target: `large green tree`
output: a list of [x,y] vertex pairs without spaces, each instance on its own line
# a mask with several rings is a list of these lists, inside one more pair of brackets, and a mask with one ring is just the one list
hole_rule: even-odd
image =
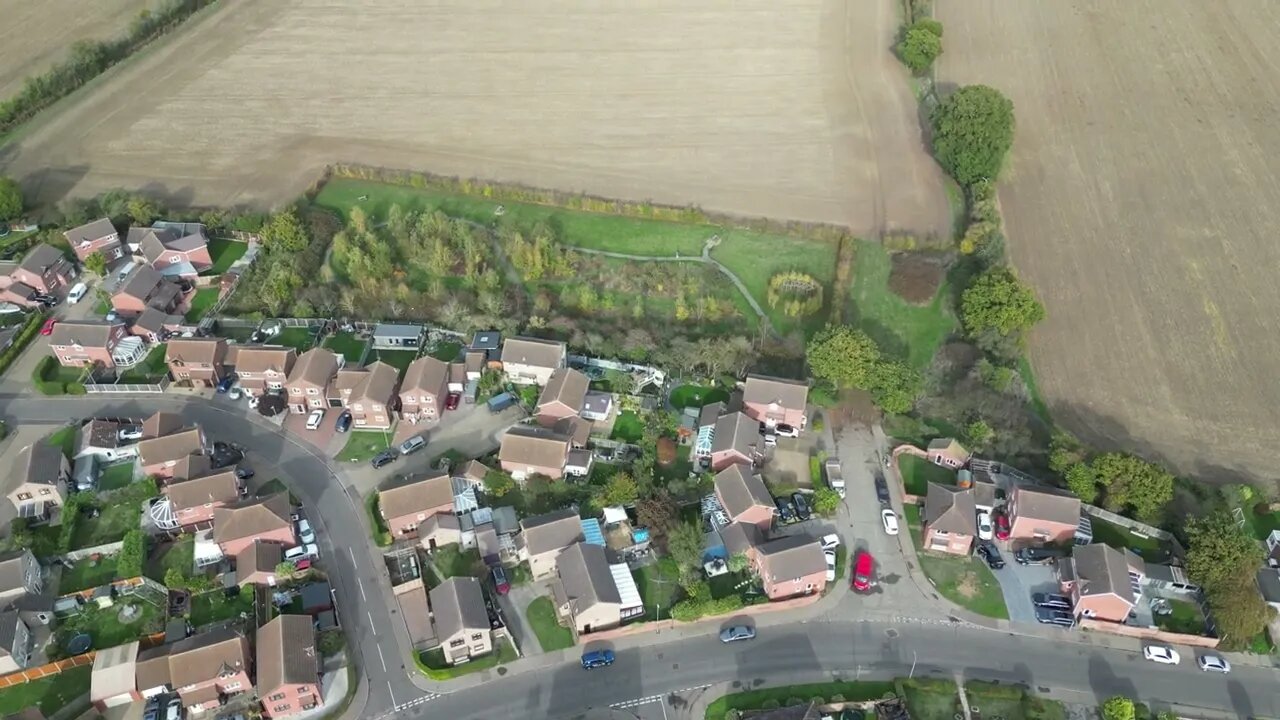
[[1225,513],[1216,513],[1195,519],[1188,523],[1186,530],[1188,538],[1186,568],[1189,578],[1208,591],[1214,588],[1237,584],[1253,578],[1257,568],[1261,566],[1264,558],[1262,547],[1234,522],[1232,517]]
[[913,73],[922,74],[928,70],[942,51],[942,45],[940,33],[935,33],[935,24],[926,24],[916,23],[908,28],[896,48],[899,56],[903,62]]
[[309,243],[309,239],[301,221],[294,210],[291,209],[275,214],[263,227],[261,233],[263,243],[268,249],[288,252],[299,252],[305,249]]
[[984,85],[972,85],[960,88],[945,99],[931,112],[932,140],[934,155],[945,170],[961,185],[967,186],[985,179],[995,179],[1013,142],[1015,123],[1012,102],[995,89]]
[[896,361],[888,361],[882,360],[872,368],[869,389],[876,404],[886,412],[900,414],[910,411],[923,391],[923,377],[903,363]]
[[22,193],[18,184],[15,180],[5,177],[0,177],[0,221],[6,221],[16,219],[22,215],[24,206]]
[[106,261],[101,252],[93,252],[86,257],[83,264],[88,271],[92,272],[101,277],[105,277],[106,273]]
[[1020,281],[1008,267],[996,266],[977,278],[963,293],[961,303],[962,316],[966,328],[970,334],[975,336],[990,332],[1005,336],[1016,334],[1028,329],[1045,317],[1045,310],[1031,289]]
[[1169,472],[1159,466],[1132,455],[1120,453],[1105,453],[1092,460],[1090,467],[1096,483],[1104,487],[1104,502],[1108,509],[1117,511],[1129,508],[1141,521],[1156,522],[1173,497],[1174,478]]
[[1210,612],[1215,622],[1216,631],[1221,641],[1220,648],[1227,650],[1241,650],[1247,647],[1253,638],[1263,632],[1276,612],[1267,604],[1250,577],[1247,581],[1237,582],[1208,590],[1206,596]]
[[1105,701],[1102,706],[1101,711],[1103,720],[1135,720],[1136,714],[1136,710],[1134,701],[1128,698],[1120,696],[1116,696]]
[[603,486],[598,489],[597,500],[602,506],[623,506],[632,504],[636,501],[638,494],[638,485],[635,479],[629,474],[624,472],[616,474]]
[[704,537],[700,526],[692,522],[686,522],[678,525],[671,530],[668,539],[668,551],[672,558],[684,569],[700,568],[704,544]]
[[808,344],[806,356],[810,369],[814,376],[829,383],[837,389],[854,387],[865,388],[870,385],[872,374],[880,360],[880,352],[875,342],[865,333],[849,326],[829,326],[817,334]]

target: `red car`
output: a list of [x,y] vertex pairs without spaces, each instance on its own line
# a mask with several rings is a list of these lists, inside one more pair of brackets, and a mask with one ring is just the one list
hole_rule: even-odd
[[876,583],[874,576],[874,560],[871,554],[865,551],[859,551],[855,561],[852,580],[852,589],[859,592],[869,592]]
[[39,333],[44,336],[51,335],[57,322],[57,318],[50,318],[45,321]]
[[311,559],[307,558],[303,558],[295,562],[294,565],[296,571],[302,571],[307,570],[311,568],[312,563]]
[[491,575],[495,589],[498,594],[504,595],[508,593],[511,588],[503,567],[495,565],[491,569]]
[[452,392],[447,394],[445,406],[447,410],[453,410],[457,409],[461,397],[460,393]]
[[1010,536],[1010,522],[1008,516],[1004,512],[1000,512],[995,515],[995,535],[998,540],[1008,540]]

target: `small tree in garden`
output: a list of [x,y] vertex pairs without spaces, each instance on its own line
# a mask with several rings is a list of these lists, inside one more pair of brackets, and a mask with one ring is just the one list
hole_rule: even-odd
[[94,252],[85,258],[83,263],[86,270],[100,276],[105,276],[106,272],[106,262],[104,256],[99,252]]

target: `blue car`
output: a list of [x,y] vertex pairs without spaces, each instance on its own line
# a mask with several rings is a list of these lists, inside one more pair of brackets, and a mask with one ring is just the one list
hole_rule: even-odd
[[233,385],[236,378],[233,374],[228,374],[219,381],[216,387],[216,392],[220,394],[227,393]]
[[612,665],[615,659],[614,651],[607,649],[593,651],[587,652],[582,655],[581,662],[583,668],[588,670],[600,667],[604,667]]

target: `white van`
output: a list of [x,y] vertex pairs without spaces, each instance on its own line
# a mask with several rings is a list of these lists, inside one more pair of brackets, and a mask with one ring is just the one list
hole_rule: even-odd
[[134,269],[137,265],[137,262],[131,260],[122,267],[118,273],[117,278],[118,281],[123,282]]
[[67,300],[68,304],[75,304],[84,297],[87,291],[87,287],[85,283],[81,282],[73,286],[69,292],[68,291]]

